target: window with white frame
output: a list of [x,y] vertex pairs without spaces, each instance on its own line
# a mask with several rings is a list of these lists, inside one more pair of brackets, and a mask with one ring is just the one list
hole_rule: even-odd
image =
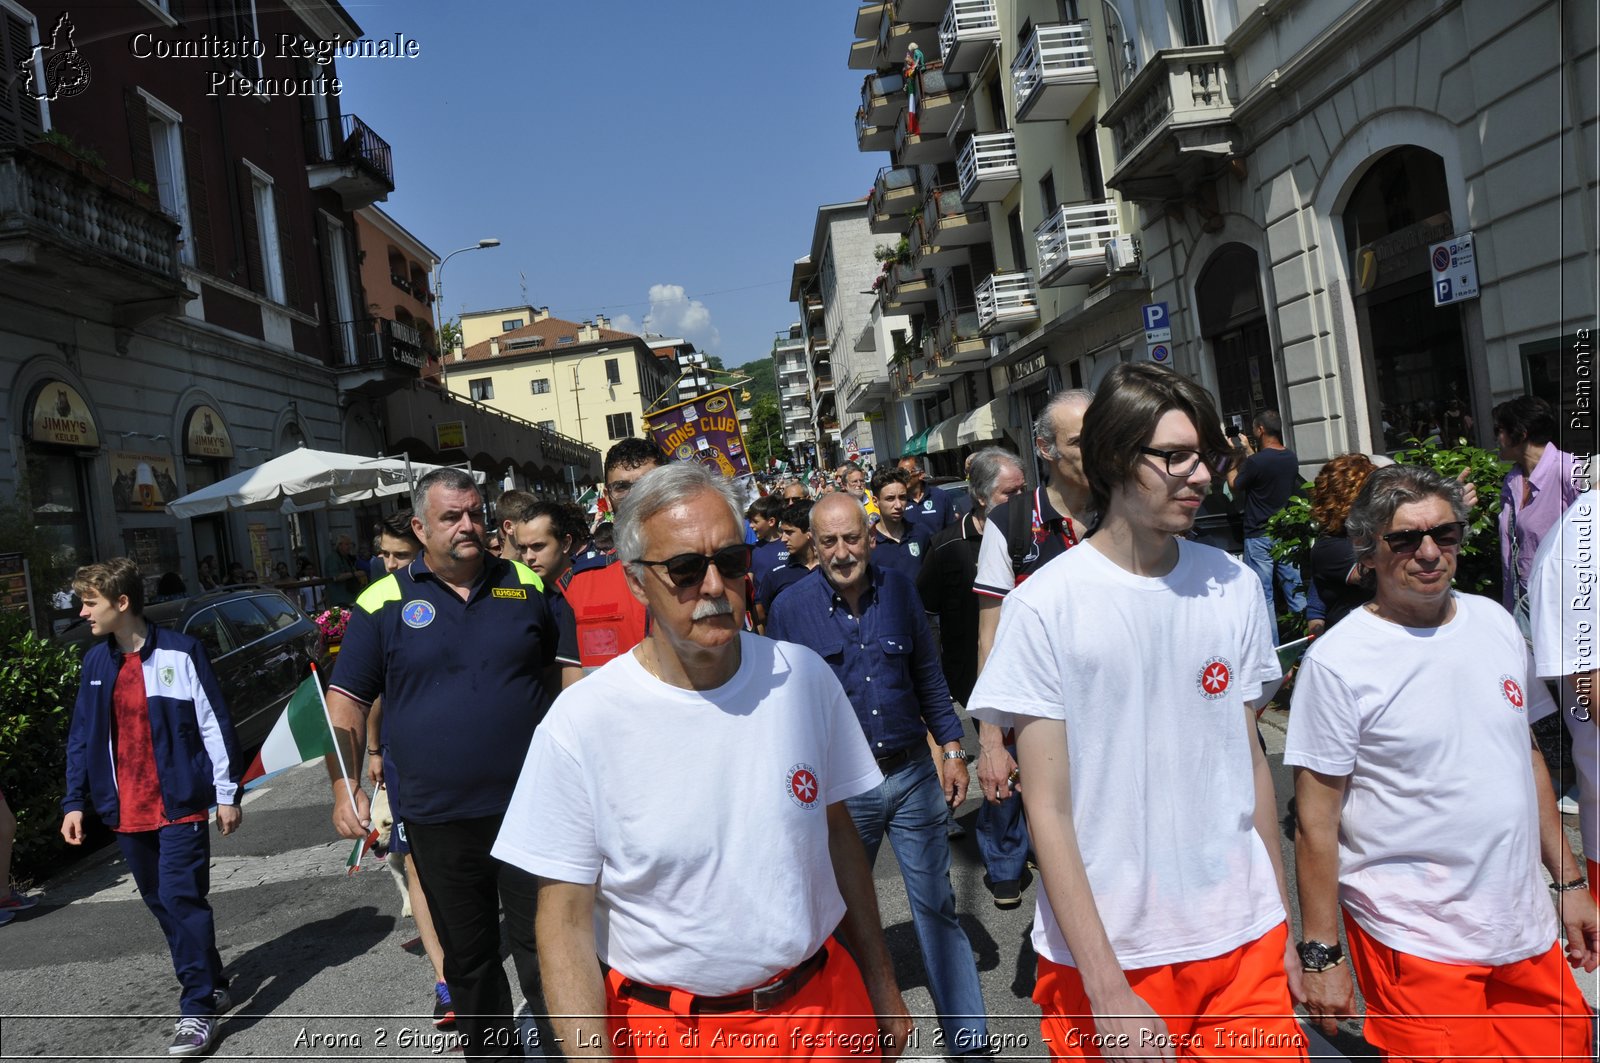
[[551,382],[549,378],[536,378],[531,380],[531,393],[536,395],[547,394],[551,391]]
[[503,319],[501,325],[503,332],[507,332],[524,327],[524,319],[521,318]]
[[182,261],[191,267],[195,262],[195,249],[190,214],[184,156],[182,117],[174,110],[140,89],[146,105],[149,132],[156,179],[155,193],[164,211],[181,223],[180,250]]
[[477,378],[468,381],[470,398],[476,401],[488,401],[494,398],[493,378]]
[[540,429],[550,432],[557,432],[556,423],[554,420],[543,420],[536,423]]
[[247,162],[251,177],[251,187],[265,288],[264,294],[275,302],[282,303],[286,301],[286,295],[279,226],[272,178],[258,167]]

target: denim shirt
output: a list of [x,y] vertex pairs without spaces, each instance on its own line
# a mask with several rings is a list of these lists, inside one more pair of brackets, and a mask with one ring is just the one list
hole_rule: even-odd
[[933,638],[913,582],[901,573],[868,564],[868,583],[860,599],[861,615],[857,618],[818,567],[773,602],[766,635],[810,647],[826,660],[844,687],[875,757],[882,757],[924,744],[929,731],[941,745],[961,739],[963,730],[954,710]]

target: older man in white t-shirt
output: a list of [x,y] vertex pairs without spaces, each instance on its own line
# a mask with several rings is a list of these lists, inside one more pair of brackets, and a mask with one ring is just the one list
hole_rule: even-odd
[[[1396,465],[1373,473],[1354,503],[1345,526],[1359,564],[1376,575],[1376,597],[1319,638],[1299,670],[1284,761],[1296,767],[1298,883],[1305,940],[1301,946],[1308,1013],[1328,1033],[1353,1010],[1352,966],[1366,1002],[1365,1037],[1392,1058],[1590,1058],[1591,1017],[1567,964],[1596,969],[1595,907],[1563,832],[1543,758],[1531,742],[1528,722],[1555,710],[1512,617],[1495,602],[1451,589],[1467,514],[1458,483],[1426,469]],[[1351,963],[1345,967],[1337,933],[1342,906]],[[1540,861],[1553,877],[1553,906]],[[1564,923],[1567,961],[1557,938]]]
[[1016,729],[1021,790],[1042,878],[1032,938],[1040,969],[1034,993],[1053,1058],[1242,1056],[1304,1058],[1304,1038],[1291,1012],[1299,966],[1289,945],[1275,799],[1268,765],[1257,739],[1252,704],[1280,674],[1259,582],[1243,564],[1220,550],[1182,540],[1228,451],[1213,401],[1201,387],[1172,371],[1145,363],[1114,366],[1083,419],[1083,464],[1101,520],[1094,534],[1035,573],[1006,597],[995,642],[968,707],[974,717]]
[[1600,904],[1600,790],[1600,704],[1596,703],[1597,670],[1600,666],[1600,564],[1596,564],[1600,543],[1600,493],[1592,488],[1580,495],[1542,542],[1535,559],[1530,586],[1530,610],[1536,671],[1541,677],[1561,680],[1561,713],[1572,740],[1573,757],[1578,776],[1580,826],[1587,863],[1590,895]]
[[617,545],[631,591],[648,606],[653,623],[645,641],[562,693],[537,730],[493,854],[540,877],[536,933],[546,1001],[567,1057],[895,1055],[911,1027],[884,943],[868,864],[845,801],[883,782],[844,692],[824,661],[808,649],[743,633],[749,550],[743,539],[742,503],[726,481],[694,463],[677,463],[648,473],[635,484],[618,522]]

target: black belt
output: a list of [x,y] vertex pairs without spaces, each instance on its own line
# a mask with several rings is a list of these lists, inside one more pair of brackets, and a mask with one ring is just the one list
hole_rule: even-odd
[[920,753],[926,753],[927,747],[923,744],[905,748],[893,753],[875,757],[877,765],[882,773],[887,776],[899,771],[914,762],[915,756]]
[[[690,1003],[690,1013],[727,1013],[747,1011],[764,1012],[773,1009],[795,996],[827,961],[827,949],[825,945],[778,980],[751,990],[715,997],[693,996]],[[625,979],[618,988],[618,994],[664,1010],[671,1010],[671,991]]]

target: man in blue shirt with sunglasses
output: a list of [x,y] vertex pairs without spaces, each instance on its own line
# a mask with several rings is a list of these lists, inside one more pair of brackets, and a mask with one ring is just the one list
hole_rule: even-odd
[[[983,1053],[989,1048],[985,1010],[971,945],[956,918],[945,813],[963,802],[969,784],[961,731],[928,622],[913,582],[901,573],[869,562],[873,541],[863,504],[849,494],[827,494],[814,505],[811,516],[812,545],[822,559],[818,567],[774,601],[765,632],[771,637],[811,647],[826,660],[848,693],[868,746],[885,778],[883,784],[845,802],[872,861],[887,834],[901,869],[948,1055]],[[939,770],[928,756],[928,734],[943,747]]]

